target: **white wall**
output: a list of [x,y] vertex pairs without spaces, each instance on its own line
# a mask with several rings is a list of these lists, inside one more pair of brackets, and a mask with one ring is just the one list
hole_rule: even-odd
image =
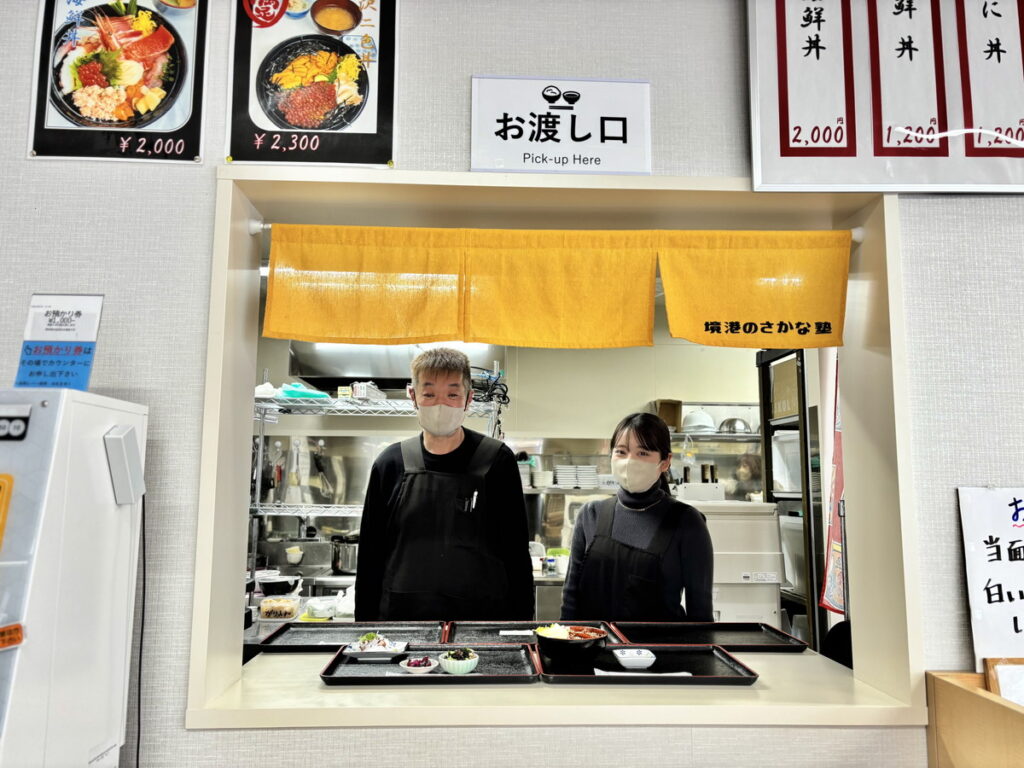
[[510,437],[562,437],[607,439],[614,425],[626,414],[642,410],[652,400],[662,398],[693,402],[758,402],[758,385],[754,350],[701,347],[669,336],[663,306],[656,307],[654,346],[601,350],[508,349],[507,362],[512,407],[502,421]]
[[[924,764],[924,729],[783,729],[697,728],[516,730],[510,729],[188,732],[183,730],[192,578],[215,166],[223,155],[229,2],[212,0],[205,165],[178,167],[25,160],[37,3],[7,3],[0,32],[6,63],[0,82],[4,119],[0,125],[0,297],[0,381],[12,382],[28,298],[33,291],[103,292],[107,298],[92,389],[151,406],[148,472],[148,592],[143,710],[143,765],[304,765],[312,758],[338,764],[437,765],[524,754],[583,760],[596,767],[630,762],[657,765],[899,766]],[[652,80],[654,169],[660,175],[749,176],[744,5],[740,0],[651,0],[633,5],[611,0],[493,3],[464,0],[403,0],[401,24],[398,166],[411,170],[466,170],[468,166],[469,76],[474,73],[639,78]],[[909,338],[916,511],[922,555],[926,663],[929,668],[966,668],[970,657],[955,491],[957,484],[1021,484],[1019,425],[1024,422],[1019,385],[1024,346],[1019,330],[1021,197],[916,196],[902,201],[905,301]]]

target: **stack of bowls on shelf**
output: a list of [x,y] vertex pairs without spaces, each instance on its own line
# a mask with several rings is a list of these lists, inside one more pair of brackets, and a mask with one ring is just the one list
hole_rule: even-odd
[[576,469],[577,483],[579,488],[584,489],[595,489],[599,485],[596,465],[578,465]]
[[555,472],[555,486],[561,488],[575,488],[577,485],[577,467],[574,465],[556,465]]
[[519,462],[518,467],[521,483],[523,488],[530,488],[530,466],[529,462]]
[[532,473],[532,483],[535,488],[548,488],[554,485],[554,472],[549,470],[534,470]]

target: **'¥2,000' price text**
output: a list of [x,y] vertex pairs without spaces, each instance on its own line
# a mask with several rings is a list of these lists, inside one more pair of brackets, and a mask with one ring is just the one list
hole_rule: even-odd
[[307,151],[314,152],[318,150],[320,145],[320,136],[316,134],[296,133],[282,134],[276,133],[270,134],[258,133],[254,135],[253,145],[255,149],[280,152],[297,151]]
[[180,157],[185,154],[186,144],[185,139],[163,138],[154,138],[147,136],[123,136],[118,139],[121,155],[138,155],[157,158]]

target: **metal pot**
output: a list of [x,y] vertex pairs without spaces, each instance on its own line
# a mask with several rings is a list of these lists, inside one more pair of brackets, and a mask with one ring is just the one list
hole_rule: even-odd
[[357,564],[359,533],[353,534],[332,536],[331,540],[333,549],[331,567],[334,574],[356,573]]
[[718,430],[720,433],[747,434],[753,432],[748,424],[743,418],[727,418],[720,423]]

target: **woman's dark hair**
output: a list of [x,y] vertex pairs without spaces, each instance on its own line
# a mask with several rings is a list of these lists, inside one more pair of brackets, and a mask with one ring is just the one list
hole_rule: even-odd
[[[640,447],[648,451],[658,453],[661,460],[667,459],[671,453],[671,439],[668,427],[664,420],[652,413],[633,413],[621,420],[612,433],[611,446],[612,450],[625,432],[631,432]],[[661,488],[667,492],[669,488],[669,482],[667,473],[662,473],[660,484]]]
[[751,453],[744,453],[738,459],[738,466],[746,465],[750,470],[752,474],[752,479],[760,479],[762,474],[762,461],[760,455]]

